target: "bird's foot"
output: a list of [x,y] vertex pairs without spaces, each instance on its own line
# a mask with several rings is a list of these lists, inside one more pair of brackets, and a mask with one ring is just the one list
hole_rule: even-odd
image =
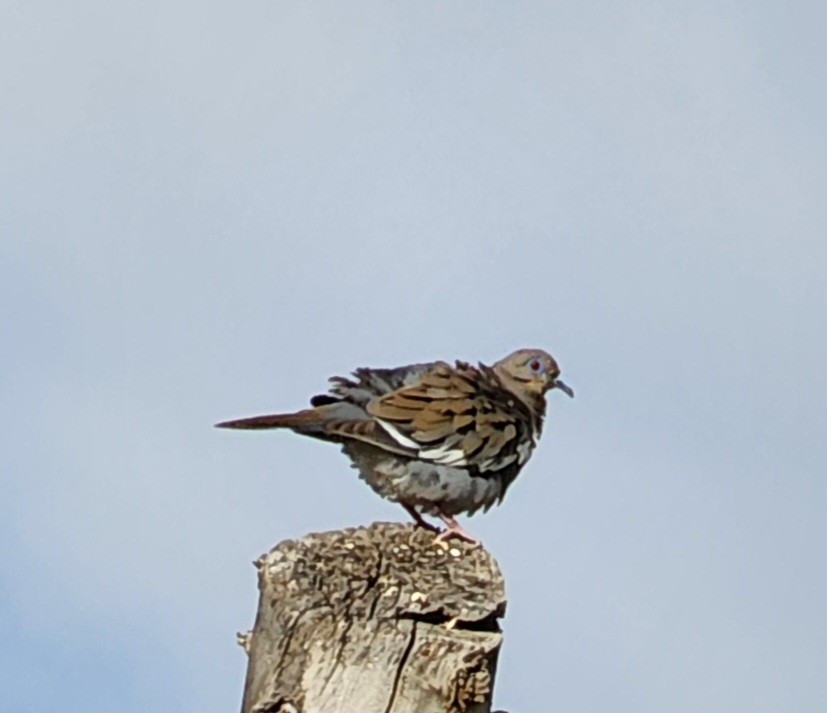
[[403,503],[401,503],[414,520],[415,524],[429,531],[438,533],[440,532],[439,528],[423,519],[421,515],[413,506]]
[[481,546],[481,541],[475,537],[466,532],[454,518],[441,512],[437,512],[439,516],[447,526],[446,529],[439,533],[435,539],[435,543],[443,543],[450,538],[454,537],[465,541],[475,546]]

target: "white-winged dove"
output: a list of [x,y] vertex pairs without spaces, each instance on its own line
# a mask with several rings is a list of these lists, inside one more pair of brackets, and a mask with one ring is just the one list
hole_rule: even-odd
[[364,479],[379,495],[403,505],[420,525],[436,530],[422,519],[421,513],[439,516],[448,526],[440,537],[454,535],[474,541],[452,516],[487,509],[501,500],[534,449],[541,432],[546,408],[545,393],[556,387],[573,398],[573,391],[558,378],[561,372],[555,359],[542,350],[522,349],[489,366],[439,362],[384,369],[359,368],[351,379],[333,376],[329,393],[312,397],[311,408],[294,413],[261,416],[218,423],[218,427],[240,429],[288,428],[303,435],[340,444]]

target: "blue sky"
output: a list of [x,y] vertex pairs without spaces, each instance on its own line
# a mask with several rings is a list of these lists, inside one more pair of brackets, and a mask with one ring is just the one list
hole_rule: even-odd
[[404,3],[10,2],[0,5],[0,384],[3,403],[0,437],[0,708],[47,710],[234,710],[240,700],[245,660],[234,633],[252,626],[256,597],[253,559],[284,537],[405,516],[364,487],[337,449],[286,434],[226,433],[210,427],[220,419],[302,407],[332,373],[441,358],[492,361],[521,346],[541,346],[556,355],[577,399],[553,398],[544,440],[501,507],[464,523],[494,552],[506,574],[509,602],[495,704],[511,710],[813,710],[827,706],[827,578],[825,574],[827,287],[827,101],[822,4],[708,2]]

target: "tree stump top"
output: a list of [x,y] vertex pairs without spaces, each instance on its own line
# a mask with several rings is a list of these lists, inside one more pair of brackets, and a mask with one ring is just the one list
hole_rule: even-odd
[[495,561],[483,548],[455,540],[435,543],[434,534],[421,528],[392,523],[376,523],[369,526],[316,534],[280,543],[257,561],[261,597],[254,631],[241,639],[250,657],[242,710],[247,711],[334,710],[435,710],[488,711],[497,653],[501,638],[498,621],[505,611],[504,581]]

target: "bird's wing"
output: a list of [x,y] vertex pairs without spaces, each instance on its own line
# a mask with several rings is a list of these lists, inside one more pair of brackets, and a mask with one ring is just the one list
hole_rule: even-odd
[[[359,438],[375,445],[420,459],[451,466],[474,468],[481,472],[494,471],[525,462],[533,445],[532,418],[525,404],[502,388],[493,373],[458,362],[456,368],[440,362],[423,371],[414,382],[375,398],[366,404],[366,411],[379,428],[371,428],[371,438]],[[346,438],[354,435],[342,433]]]
[[422,374],[441,364],[448,365],[443,362],[417,364],[394,368],[360,368],[355,370],[350,378],[346,377],[335,376],[330,379],[331,385],[329,393],[315,396],[310,401],[314,406],[343,400],[364,407],[372,400],[396,390],[415,383],[420,379]]

